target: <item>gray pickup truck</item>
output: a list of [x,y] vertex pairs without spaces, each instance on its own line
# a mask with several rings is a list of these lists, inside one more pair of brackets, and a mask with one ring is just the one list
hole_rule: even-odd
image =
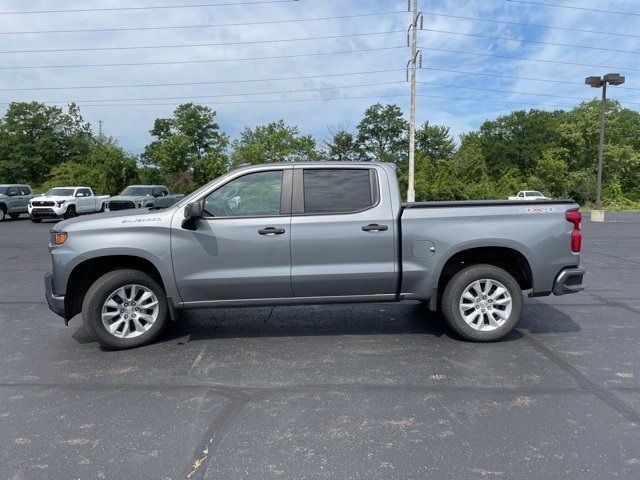
[[323,163],[274,164],[239,168],[197,190],[177,204],[164,210],[116,212],[64,221],[53,227],[50,243],[53,268],[45,277],[46,298],[51,309],[68,321],[81,311],[87,331],[105,346],[118,349],[143,345],[155,339],[170,320],[176,320],[182,308],[358,302],[422,301],[433,310],[440,309],[451,328],[464,338],[475,341],[494,341],[512,330],[522,314],[522,290],[533,296],[558,295],[581,291],[584,272],[580,267],[581,217],[577,204],[570,200],[539,200],[523,204],[507,201],[401,203],[394,166],[382,163]]
[[30,186],[22,184],[2,184],[0,187],[0,222],[4,221],[7,215],[13,219],[17,219],[22,213],[28,213],[28,202],[35,196]]
[[177,194],[171,195],[166,186],[160,185],[130,185],[123,190],[120,194],[111,198],[108,204],[108,210],[113,211],[140,208],[165,208],[174,204],[185,196],[181,194]]

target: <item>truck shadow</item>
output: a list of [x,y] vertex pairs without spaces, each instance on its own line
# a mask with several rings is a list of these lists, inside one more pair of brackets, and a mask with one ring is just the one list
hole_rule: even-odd
[[[192,341],[200,340],[228,338],[319,336],[416,334],[461,340],[446,324],[440,315],[429,311],[425,305],[411,303],[403,304],[388,303],[384,304],[269,307],[194,310],[184,312],[179,321],[172,324],[160,341],[170,341],[188,336]],[[518,329],[523,329],[532,333],[567,333],[580,331],[580,327],[565,313],[550,305],[535,301],[525,305],[522,318],[516,330],[500,341],[513,341],[523,337]]]

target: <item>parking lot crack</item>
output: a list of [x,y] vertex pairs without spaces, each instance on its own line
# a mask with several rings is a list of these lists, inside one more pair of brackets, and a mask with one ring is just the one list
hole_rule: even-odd
[[640,425],[640,413],[635,410],[621,400],[608,390],[590,380],[574,366],[569,363],[562,358],[552,349],[547,346],[533,335],[525,331],[517,330],[525,337],[532,346],[565,372],[571,376],[579,387],[586,392],[592,394],[598,399],[635,425]]

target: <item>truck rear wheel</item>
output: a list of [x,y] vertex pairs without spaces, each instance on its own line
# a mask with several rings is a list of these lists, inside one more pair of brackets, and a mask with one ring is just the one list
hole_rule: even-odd
[[111,349],[124,349],[138,347],[150,343],[159,336],[167,324],[168,308],[166,296],[163,288],[151,277],[145,273],[137,270],[124,269],[110,272],[99,278],[89,289],[83,301],[82,312],[85,329],[102,345]]
[[5,207],[0,205],[0,222],[4,221],[6,216],[6,209]]
[[507,271],[492,265],[479,264],[468,267],[457,273],[446,285],[442,299],[442,312],[449,326],[457,333],[465,339],[478,342],[484,342],[496,340],[505,336],[515,327],[520,318],[522,310],[522,292],[519,284]]

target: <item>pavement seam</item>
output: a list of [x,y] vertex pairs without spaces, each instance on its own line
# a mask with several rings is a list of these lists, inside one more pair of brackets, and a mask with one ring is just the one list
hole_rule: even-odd
[[[274,387],[255,387],[205,384],[108,384],[68,383],[58,384],[5,382],[0,384],[0,388],[22,388],[72,390],[117,390],[144,391],[151,390],[160,391],[183,390],[187,389],[196,390],[206,390],[235,400],[248,401],[276,394],[292,394],[305,392],[328,391],[383,391],[392,390],[400,393],[405,392],[446,392],[491,393],[508,395],[529,394],[549,395],[586,394],[592,393],[590,388],[576,387],[509,387],[448,385],[444,384],[430,385],[396,384],[317,384],[293,385]],[[632,391],[636,389],[640,391],[639,387],[612,387],[611,390]]]
[[600,386],[588,378],[575,367],[563,359],[553,350],[545,345],[531,334],[525,331],[517,329],[529,342],[533,347],[549,359],[550,361],[570,375],[581,389],[592,394],[598,399],[635,425],[640,425],[640,413],[612,394],[610,390]]
[[599,295],[592,293],[589,294],[604,303],[604,306],[612,306],[621,308],[635,314],[640,314],[640,309],[627,304],[619,300],[623,299],[608,299]]
[[[224,408],[214,419],[209,425],[202,439],[196,447],[192,456],[194,460],[189,464],[184,477],[189,480],[197,480],[204,479],[210,467],[209,462],[210,457],[214,454],[226,434],[247,404],[249,403],[249,399],[242,400],[237,398],[230,400]],[[215,393],[213,390],[207,392],[208,394]]]

